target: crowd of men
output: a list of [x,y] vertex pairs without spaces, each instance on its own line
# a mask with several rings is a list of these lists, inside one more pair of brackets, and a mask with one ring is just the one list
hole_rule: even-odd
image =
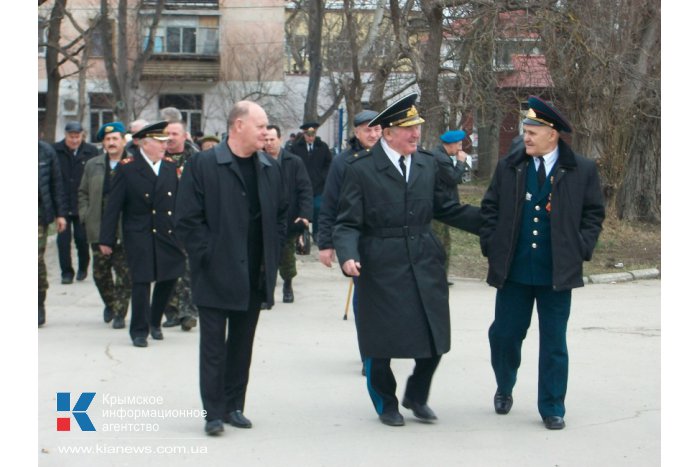
[[[568,366],[566,331],[573,288],[582,286],[582,262],[590,259],[606,213],[595,163],[573,151],[560,136],[573,128],[553,104],[531,95],[522,138],[499,162],[480,207],[460,203],[457,185],[470,168],[462,145],[468,135],[462,130],[446,131],[432,152],[420,146],[422,118],[416,106],[417,94],[406,95],[381,111],[363,110],[353,117],[354,135],[337,158],[317,134],[318,122],[304,122],[300,134],[283,144],[280,127],[269,122],[264,108],[251,101],[238,101],[229,112],[225,137],[191,135],[177,108],[162,109],[160,122],[116,122],[105,123],[95,135],[103,150],[84,141],[84,130],[78,121],[66,124],[64,139],[52,146],[39,141],[39,327],[46,322],[45,298],[48,286],[44,256],[49,224],[56,223],[62,285],[86,279],[91,255],[95,284],[104,303],[103,320],[117,330],[125,327],[130,302],[129,334],[135,347],[148,347],[150,338],[164,340],[162,327],[179,326],[187,332],[200,323],[200,392],[206,415],[205,432],[210,435],[222,434],[225,422],[239,428],[253,427],[244,412],[254,337],[261,309],[272,308],[278,272],[282,279],[283,303],[294,303],[295,251],[310,225],[321,263],[329,267],[336,256],[343,274],[353,279],[355,295],[353,301],[360,356],[371,402],[382,424],[403,426],[390,359],[414,358],[415,366],[400,403],[422,422],[434,423],[438,417],[427,403],[433,375],[443,355],[450,350],[449,267],[449,226],[477,235],[489,264],[487,283],[497,288],[495,318],[488,332],[495,380],[494,412],[506,415],[511,409],[521,349],[536,302],[540,325],[538,409],[547,429],[563,429]],[[78,254],[77,273],[71,262],[72,239]]]

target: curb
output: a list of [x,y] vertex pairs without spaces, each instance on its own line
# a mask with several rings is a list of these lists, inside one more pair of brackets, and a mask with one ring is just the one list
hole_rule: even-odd
[[637,280],[654,279],[660,278],[660,271],[655,268],[650,269],[644,269],[625,272],[600,274],[596,274],[588,276],[584,276],[584,282],[594,284],[626,282]]

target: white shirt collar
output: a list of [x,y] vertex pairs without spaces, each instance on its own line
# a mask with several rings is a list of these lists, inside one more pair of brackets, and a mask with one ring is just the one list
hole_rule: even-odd
[[[553,151],[543,156],[542,156],[544,160],[546,173],[549,174],[551,170],[557,161],[558,159],[558,155],[559,151],[557,145]],[[535,157],[535,161],[536,159],[535,165],[535,169],[539,169],[539,156]]]
[[159,160],[155,163],[152,162],[146,155],[141,148],[139,148],[142,156],[145,160],[148,166],[153,170],[157,177],[157,174],[158,176],[162,160]]
[[[384,151],[387,155],[392,163],[396,168],[399,172],[399,174],[403,174],[402,173],[399,163],[399,159],[402,155],[396,151],[389,146],[382,137],[380,140],[382,147]],[[406,181],[408,181],[410,172],[411,164],[411,154],[403,156],[405,157],[406,173]]]

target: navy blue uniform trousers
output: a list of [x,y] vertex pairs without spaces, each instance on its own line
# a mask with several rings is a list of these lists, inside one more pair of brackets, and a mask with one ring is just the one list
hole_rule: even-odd
[[521,362],[521,347],[531,321],[533,306],[536,301],[539,321],[539,365],[538,388],[538,409],[541,416],[564,416],[565,412],[564,400],[566,394],[568,374],[568,353],[566,341],[566,332],[571,302],[571,291],[554,291],[551,286],[542,286],[526,285],[508,281],[497,291],[495,319],[488,331],[491,350],[491,361],[498,385],[498,391],[504,394],[511,394],[516,382],[517,372]]

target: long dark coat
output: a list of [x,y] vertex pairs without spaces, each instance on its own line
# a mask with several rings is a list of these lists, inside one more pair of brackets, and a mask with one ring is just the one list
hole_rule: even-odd
[[287,237],[289,238],[297,236],[303,232],[304,228],[303,221],[295,224],[294,220],[300,217],[311,221],[313,213],[313,194],[311,182],[304,164],[300,157],[284,149],[280,149],[280,153],[277,160],[281,165],[284,178],[288,208],[287,219]]
[[[249,216],[246,188],[240,168],[224,140],[212,149],[195,154],[185,164],[178,193],[176,213],[176,229],[186,248],[191,266],[193,300],[196,305],[231,310],[247,310],[251,293],[248,267],[247,232]],[[254,154],[262,220],[263,244],[262,285],[268,305],[274,304],[274,290],[281,249],[286,239],[286,205],[281,167],[262,151]]]
[[75,156],[62,139],[53,145],[56,152],[61,171],[64,190],[68,205],[67,206],[68,210],[67,215],[72,216],[78,216],[78,190],[82,178],[84,167],[88,160],[98,155],[99,152],[96,146],[83,141],[78,148]]
[[316,137],[311,154],[309,154],[307,144],[302,136],[292,145],[290,151],[301,158],[305,165],[307,172],[312,184],[313,194],[315,196],[321,195],[323,191],[326,178],[333,158],[329,146],[318,137]]
[[[582,263],[591,259],[605,216],[605,207],[595,162],[573,152],[565,141],[559,140],[559,155],[553,178],[550,219],[551,223],[552,271],[553,289],[559,291],[583,286],[582,273]],[[482,201],[482,215],[484,220],[480,237],[482,252],[488,258],[489,266],[487,283],[498,288],[502,287],[508,277],[520,230],[525,193],[527,165],[533,159],[525,153],[524,145],[513,145],[508,156],[499,161],[489,187]]]
[[139,156],[122,160],[113,177],[106,208],[103,214],[100,230],[100,244],[114,247],[120,212],[122,215],[122,237],[132,281],[138,283],[169,280],[178,278],[183,274],[185,257],[181,245],[176,239],[173,222],[178,182],[175,163],[163,159],[157,177],[143,156]]
[[479,208],[467,205],[459,205],[438,181],[438,165],[430,153],[421,151],[412,154],[408,185],[379,144],[370,151],[352,161],[346,169],[339,202],[339,212],[333,234],[333,241],[340,265],[351,258],[362,263],[357,290],[358,297],[357,326],[361,354],[367,357],[384,358],[424,358],[432,356],[431,339],[439,356],[450,349],[450,323],[447,282],[444,265],[445,252],[429,226],[433,217],[457,228],[477,233],[480,226]]

